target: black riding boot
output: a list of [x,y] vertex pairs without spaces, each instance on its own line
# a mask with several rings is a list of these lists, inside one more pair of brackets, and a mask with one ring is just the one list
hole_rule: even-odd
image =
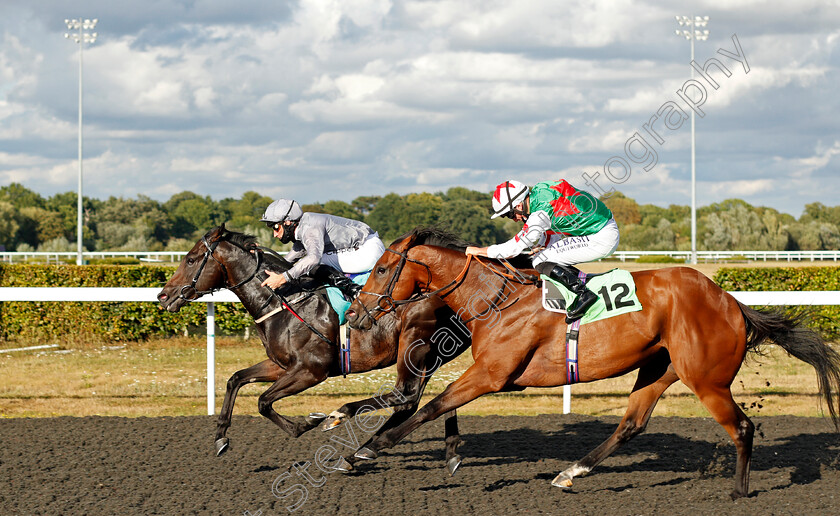
[[352,300],[356,298],[362,286],[354,283],[346,276],[335,268],[321,264],[312,276],[330,286],[334,286],[340,290],[347,300]]
[[569,324],[582,317],[586,312],[598,299],[597,295],[585,287],[584,283],[578,278],[578,272],[575,268],[566,266],[556,265],[549,271],[549,276],[561,283],[577,296],[566,310],[567,314],[566,323]]

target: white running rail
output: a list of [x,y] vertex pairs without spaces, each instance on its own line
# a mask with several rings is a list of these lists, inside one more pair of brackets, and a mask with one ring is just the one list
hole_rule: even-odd
[[[840,262],[840,250],[818,250],[813,251],[697,251],[698,260],[704,262],[714,262],[730,260],[765,261],[810,261],[814,262],[825,261]],[[83,253],[86,259],[97,258],[129,257],[136,258],[143,262],[158,262],[177,263],[186,255],[186,251],[92,251]],[[77,252],[0,252],[0,261],[8,263],[23,263],[30,261],[53,263],[75,263]],[[609,258],[621,260],[621,262],[632,261],[644,256],[666,256],[687,262],[690,258],[690,251],[617,251]]]

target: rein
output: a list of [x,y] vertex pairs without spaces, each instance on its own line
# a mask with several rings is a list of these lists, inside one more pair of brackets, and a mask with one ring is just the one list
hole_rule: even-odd
[[473,259],[496,275],[517,281],[522,284],[536,284],[538,278],[531,275],[524,275],[505,262],[502,262],[504,266],[511,274],[500,271],[479,259],[476,255],[468,255],[463,269],[457,277],[444,286],[436,290],[417,294],[405,300],[394,300],[393,291],[401,273],[407,262],[415,263],[424,267],[429,277],[426,286],[430,285],[432,280],[432,273],[428,265],[420,261],[408,257],[408,250],[402,252],[387,248],[386,251],[391,252],[400,256],[400,261],[393,275],[390,279],[383,294],[373,292],[361,291],[360,294],[366,294],[378,298],[377,305],[370,311],[365,304],[360,303],[366,313],[375,323],[382,315],[394,311],[398,306],[419,301],[438,294],[442,298],[448,295],[463,282]]
[[512,274],[507,274],[492,267],[488,264],[480,260],[478,256],[475,256],[476,261],[495,274],[509,279],[516,280],[523,284],[536,284],[540,279],[536,276],[523,273],[517,269],[513,268],[507,261],[503,260],[500,261],[502,264]]
[[[326,343],[335,346],[339,345],[329,339],[313,326],[304,319],[291,307],[291,303],[283,296],[272,290],[272,295],[279,299],[281,303],[281,308],[272,313],[260,318],[265,321],[269,316],[282,311],[282,307],[284,307],[297,319],[302,323],[307,326],[308,329]],[[310,291],[305,297],[296,299],[291,302],[298,302],[307,299],[313,295],[315,295]]]
[[380,294],[375,292],[360,291],[360,294],[367,294],[378,298],[377,304],[372,313],[365,304],[360,303],[369,317],[375,322],[382,316],[395,310],[398,306],[426,299],[443,291],[462,281],[468,270],[472,256],[468,256],[464,268],[457,278],[442,288],[434,291],[415,295],[405,300],[395,300],[392,294],[401,273],[407,262],[415,263],[422,266],[426,269],[428,276],[427,286],[431,283],[432,277],[431,270],[425,263],[408,257],[407,252],[401,252],[386,248],[386,251],[391,252],[400,256],[400,261],[393,275],[389,280],[384,294]]

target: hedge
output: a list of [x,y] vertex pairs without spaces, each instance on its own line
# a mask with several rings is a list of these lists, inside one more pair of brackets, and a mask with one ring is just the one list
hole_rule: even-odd
[[[162,310],[157,303],[102,302],[0,302],[0,338],[17,341],[43,341],[66,337],[81,339],[94,338],[111,341],[134,341],[183,333],[188,327],[200,327],[205,324],[206,310],[204,303],[190,303],[175,314]],[[124,266],[110,265],[46,265],[0,264],[0,287],[161,287],[174,272],[175,267],[159,265]],[[840,267],[789,267],[785,268],[720,268],[713,280],[725,290],[760,291],[787,290],[840,290]],[[220,333],[241,334],[253,321],[240,303],[218,303],[216,307],[216,326]],[[814,307],[814,325],[830,339],[840,341],[840,307]]]
[[[112,341],[134,341],[183,333],[190,327],[203,326],[206,322],[206,305],[202,303],[190,303],[176,313],[165,311],[157,303],[145,302],[2,302],[0,306],[0,339],[29,342],[63,338],[78,340],[90,339]],[[174,272],[176,267],[156,265],[126,266],[110,265],[45,265],[1,264],[0,269],[0,287],[161,287]],[[216,326],[220,333],[239,334],[253,322],[241,303],[218,303],[216,307]]]
[[685,260],[681,260],[667,255],[645,255],[641,256],[634,261],[637,263],[685,263]]
[[[827,291],[840,290],[840,267],[829,267],[722,268],[714,275],[714,281],[726,291]],[[827,339],[836,341],[840,339],[840,306],[814,306],[812,312],[813,326],[821,331]]]

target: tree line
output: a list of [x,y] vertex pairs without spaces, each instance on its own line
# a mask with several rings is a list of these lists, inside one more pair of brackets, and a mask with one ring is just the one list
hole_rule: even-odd
[[[258,220],[273,199],[250,190],[238,198],[213,199],[185,190],[162,203],[140,194],[134,199],[111,197],[106,200],[83,197],[84,248],[89,251],[186,251],[207,230],[223,222],[231,229],[255,235],[265,246],[273,242],[271,232]],[[349,203],[335,200],[301,205],[304,211],[326,213],[364,221],[380,234],[386,243],[420,225],[436,225],[449,229],[466,240],[484,246],[511,238],[521,226],[506,218],[490,220],[491,194],[454,186],[445,192],[358,197]],[[740,199],[732,199],[697,209],[698,250],[830,250],[840,248],[840,206],[829,207],[819,203],[808,204],[799,219],[771,208],[753,206]],[[76,250],[77,193],[67,192],[45,197],[16,182],[0,188],[0,243],[6,250],[62,252]],[[621,230],[620,250],[690,250],[690,210],[689,206],[671,205],[666,209],[652,204],[642,204],[618,192],[603,200],[613,212]]]
[[[740,199],[730,199],[697,209],[697,250],[720,251],[755,250],[760,251],[807,250],[840,250],[840,206],[829,207],[818,202],[807,204],[803,213],[798,219],[789,214],[768,207],[754,206]],[[612,211],[620,227],[621,241],[618,250],[691,250],[691,215],[689,206],[671,205],[665,208],[650,204],[641,205],[617,191],[605,201]]]

